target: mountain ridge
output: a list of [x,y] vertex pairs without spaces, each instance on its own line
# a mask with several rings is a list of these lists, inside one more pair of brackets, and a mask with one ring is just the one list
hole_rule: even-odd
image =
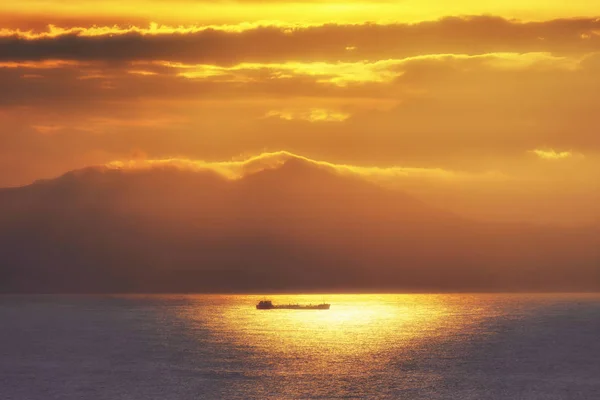
[[187,170],[174,167],[127,170],[95,168],[67,173],[57,179],[0,192],[0,292],[133,292],[323,290],[413,290],[448,291],[547,290],[600,290],[599,235],[594,231],[478,223],[432,207],[400,191],[391,190],[301,159],[294,158],[232,180],[211,170]]

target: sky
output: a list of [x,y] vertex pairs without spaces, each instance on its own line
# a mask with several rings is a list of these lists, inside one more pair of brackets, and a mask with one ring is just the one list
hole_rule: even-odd
[[131,1],[21,0],[0,4],[0,187],[24,185],[90,165],[170,160],[216,162],[293,154],[348,170],[373,182],[407,191],[430,203],[476,219],[578,225],[600,223],[600,3],[591,0],[423,1],[217,1],[167,0]]

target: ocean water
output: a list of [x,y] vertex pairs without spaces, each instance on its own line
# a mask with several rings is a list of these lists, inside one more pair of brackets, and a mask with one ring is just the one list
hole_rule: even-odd
[[0,399],[109,399],[351,399],[355,398],[394,399],[600,399],[600,295],[496,295],[347,295],[269,296],[275,303],[319,303],[323,299],[332,304],[330,310],[255,310],[259,296],[178,295],[166,296],[0,296]]

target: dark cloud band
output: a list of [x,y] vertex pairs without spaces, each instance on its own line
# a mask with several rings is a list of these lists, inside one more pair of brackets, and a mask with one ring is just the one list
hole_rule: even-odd
[[451,18],[415,24],[396,24],[326,25],[301,28],[259,27],[238,31],[209,29],[184,31],[155,30],[151,35],[142,29],[112,29],[99,30],[95,28],[61,32],[45,35],[27,35],[9,31],[0,36],[0,61],[36,61],[52,59],[91,61],[124,62],[136,60],[165,60],[222,65],[232,65],[244,62],[315,61],[350,61],[401,58],[427,54],[459,53],[464,54],[481,54],[497,52],[519,52],[584,53],[600,50],[600,19],[575,19],[525,23],[493,17],[473,17],[469,18]]

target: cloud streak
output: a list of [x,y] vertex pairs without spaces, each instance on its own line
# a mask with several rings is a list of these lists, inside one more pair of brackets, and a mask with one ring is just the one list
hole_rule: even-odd
[[212,171],[228,179],[236,180],[261,171],[278,168],[291,161],[302,163],[328,171],[344,175],[361,177],[380,182],[386,179],[403,178],[410,178],[426,180],[459,181],[471,181],[481,179],[507,179],[502,173],[492,172],[481,174],[470,174],[436,168],[427,168],[392,166],[388,167],[364,166],[345,164],[338,164],[325,161],[316,160],[286,151],[264,153],[238,160],[219,162],[208,162],[200,160],[194,160],[183,158],[175,158],[148,160],[113,161],[95,168],[117,169],[127,171],[134,171],[170,168],[200,172],[207,171]]
[[313,108],[308,110],[272,110],[266,113],[265,117],[269,118],[272,117],[290,121],[295,120],[302,120],[312,122],[342,122],[350,118],[350,114],[339,111],[328,110],[326,109]]
[[[470,172],[439,168],[393,166],[383,167],[330,162],[302,156],[286,151],[278,151],[243,157],[229,161],[214,162],[185,158],[143,159],[139,158],[123,161],[117,161],[68,173],[77,175],[84,174],[91,169],[98,171],[120,171],[126,174],[136,174],[151,171],[184,171],[204,174],[209,173],[226,181],[240,181],[259,173],[273,171],[271,183],[284,186],[288,184],[302,185],[324,177],[314,171],[362,180],[387,188],[409,193],[441,209],[451,210],[463,216],[476,219],[516,222],[520,221],[573,224],[586,224],[600,215],[600,209],[595,201],[600,195],[600,187],[586,189],[587,198],[581,198],[581,181],[585,183],[588,178],[579,176],[578,170],[562,169],[558,163],[544,163],[547,167],[537,171],[518,169],[512,175],[498,171]],[[288,182],[293,177],[295,183]],[[578,207],[568,207],[569,203]]]
[[522,22],[493,17],[454,17],[412,24],[369,24],[282,25],[258,26],[254,23],[231,26],[208,26],[173,27],[154,24],[146,28],[117,26],[66,28],[52,26],[45,32],[24,31],[16,29],[4,29],[0,31],[0,61],[34,61],[56,59],[67,60],[119,62],[141,60],[168,60],[176,62],[229,65],[247,62],[312,61],[352,61],[410,57],[427,54],[462,53],[470,55],[503,52],[541,52],[579,54],[600,51],[600,21],[596,19],[576,19],[539,22]]
[[530,152],[534,154],[541,159],[545,160],[556,161],[568,159],[573,158],[584,158],[583,154],[575,153],[568,151],[556,151],[553,149],[535,149]]

